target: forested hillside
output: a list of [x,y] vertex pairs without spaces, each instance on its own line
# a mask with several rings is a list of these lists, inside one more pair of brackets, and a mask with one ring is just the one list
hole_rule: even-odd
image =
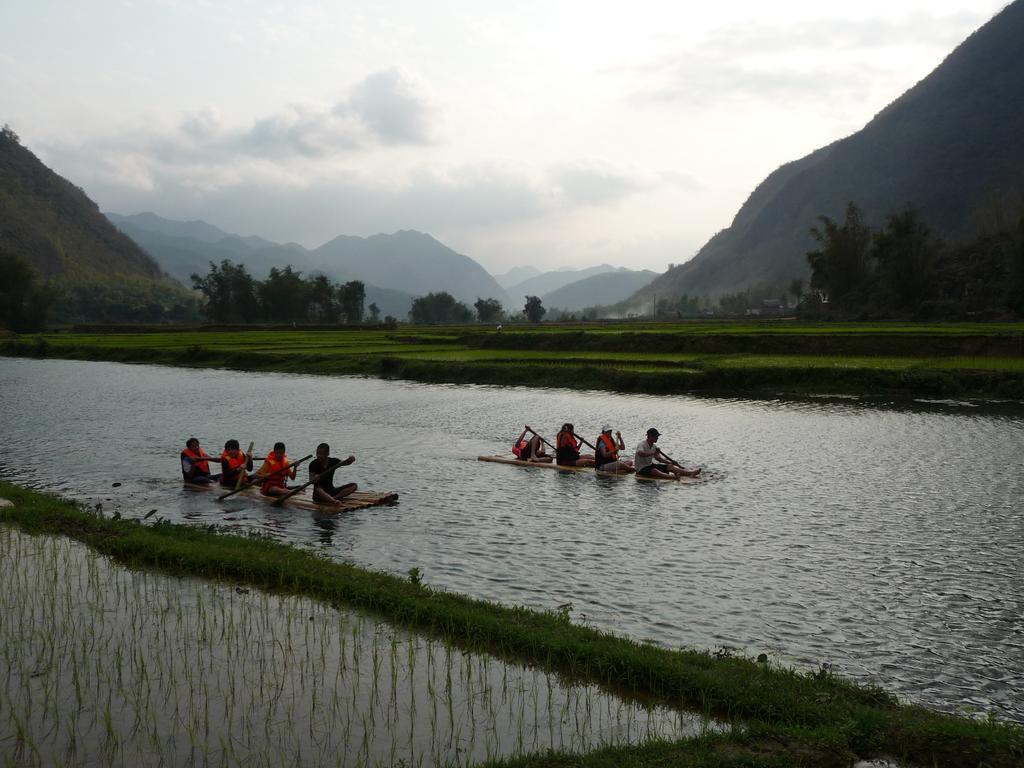
[[191,295],[184,287],[164,275],[158,264],[129,238],[115,228],[81,189],[52,171],[21,143],[14,131],[6,127],[0,130],[0,252],[24,260],[53,291],[52,320],[141,320],[184,319],[194,312]]
[[937,237],[958,242],[1010,228],[1024,210],[1024,25],[1024,0],[1015,1],[958,47],[935,71],[883,110],[864,129],[778,169],[753,191],[729,228],[715,235],[691,261],[675,267],[636,295],[640,301],[654,294],[675,299],[684,294],[713,297],[761,285],[784,291],[794,278],[809,276],[806,254],[816,245],[810,231],[823,216],[841,220],[848,202],[856,202],[868,226],[878,229],[889,216],[911,207]]

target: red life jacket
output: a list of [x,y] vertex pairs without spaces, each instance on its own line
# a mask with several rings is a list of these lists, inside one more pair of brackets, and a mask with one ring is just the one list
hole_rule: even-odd
[[520,457],[522,452],[529,444],[529,442],[525,440],[522,440],[517,443],[513,445],[512,450],[513,454],[518,458]]
[[210,457],[206,454],[200,446],[198,454],[187,447],[181,453],[182,457],[187,459],[191,462],[194,472],[205,475],[209,475],[209,466],[208,461]]
[[238,479],[241,468],[247,464],[247,456],[239,451],[235,457],[230,456],[227,451],[223,451],[220,456],[221,466],[222,464],[221,484],[226,485],[234,484]]
[[285,487],[287,476],[290,474],[286,468],[291,464],[285,455],[280,462],[278,461],[274,452],[270,452],[265,459],[265,466],[268,473],[275,473],[269,475],[261,487],[261,492],[266,493],[269,488],[274,487]]
[[567,432],[559,432],[556,438],[556,449],[569,449],[578,452],[578,443],[575,439],[572,433]]
[[618,452],[617,447],[614,441],[611,437],[601,433],[597,439],[597,445],[599,448],[603,446],[603,454],[607,462],[618,460]]

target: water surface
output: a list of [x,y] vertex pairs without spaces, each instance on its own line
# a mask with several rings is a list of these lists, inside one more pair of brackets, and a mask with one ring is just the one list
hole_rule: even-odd
[[[258,529],[336,558],[402,575],[416,566],[430,585],[503,602],[552,609],[570,603],[573,620],[671,647],[735,648],[810,670],[824,664],[862,681],[874,681],[912,700],[942,709],[992,712],[1024,723],[1024,590],[1019,573],[1024,553],[1024,412],[1010,407],[997,411],[952,404],[902,408],[864,406],[852,400],[803,403],[656,397],[543,389],[426,385],[355,378],[246,373],[68,361],[0,359],[0,474],[136,516],[156,508],[164,518]],[[212,454],[230,436],[263,450],[282,439],[295,457],[310,453],[321,439],[358,461],[338,474],[366,489],[399,491],[401,503],[319,521],[311,513],[275,509],[245,498],[219,505],[209,495],[184,492],[178,480],[177,453],[193,433]],[[589,438],[608,420],[635,446],[649,425],[662,431],[661,446],[675,458],[705,466],[709,481],[693,486],[654,484],[476,462],[476,455],[506,451],[525,421],[552,438],[566,419]]]

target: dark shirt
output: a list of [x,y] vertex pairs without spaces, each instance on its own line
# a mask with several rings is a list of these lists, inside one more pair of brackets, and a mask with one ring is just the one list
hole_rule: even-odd
[[319,474],[319,478],[314,482],[314,487],[320,489],[333,496],[339,489],[333,485],[334,473],[341,464],[339,459],[328,457],[324,462],[319,459],[314,460],[309,464],[310,480],[315,476]]

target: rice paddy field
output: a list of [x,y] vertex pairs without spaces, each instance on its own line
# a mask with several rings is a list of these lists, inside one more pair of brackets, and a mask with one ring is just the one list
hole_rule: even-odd
[[719,726],[698,715],[622,699],[537,668],[511,664],[487,655],[467,653],[447,642],[410,633],[353,611],[339,610],[310,599],[122,567],[79,542],[52,536],[29,536],[9,526],[0,526],[0,680],[0,753],[3,765],[269,765],[418,766],[462,765],[554,749],[568,752],[699,735]]
[[1024,399],[1024,324],[798,323],[790,321],[710,322],[512,326],[502,330],[490,326],[400,327],[396,329],[309,330],[273,330],[252,328],[169,330],[137,329],[133,332],[66,332],[8,339],[0,345],[0,353],[270,371],[369,375],[434,382],[497,383],[577,387],[633,392],[765,395],[850,394],[887,397],[945,396]]

